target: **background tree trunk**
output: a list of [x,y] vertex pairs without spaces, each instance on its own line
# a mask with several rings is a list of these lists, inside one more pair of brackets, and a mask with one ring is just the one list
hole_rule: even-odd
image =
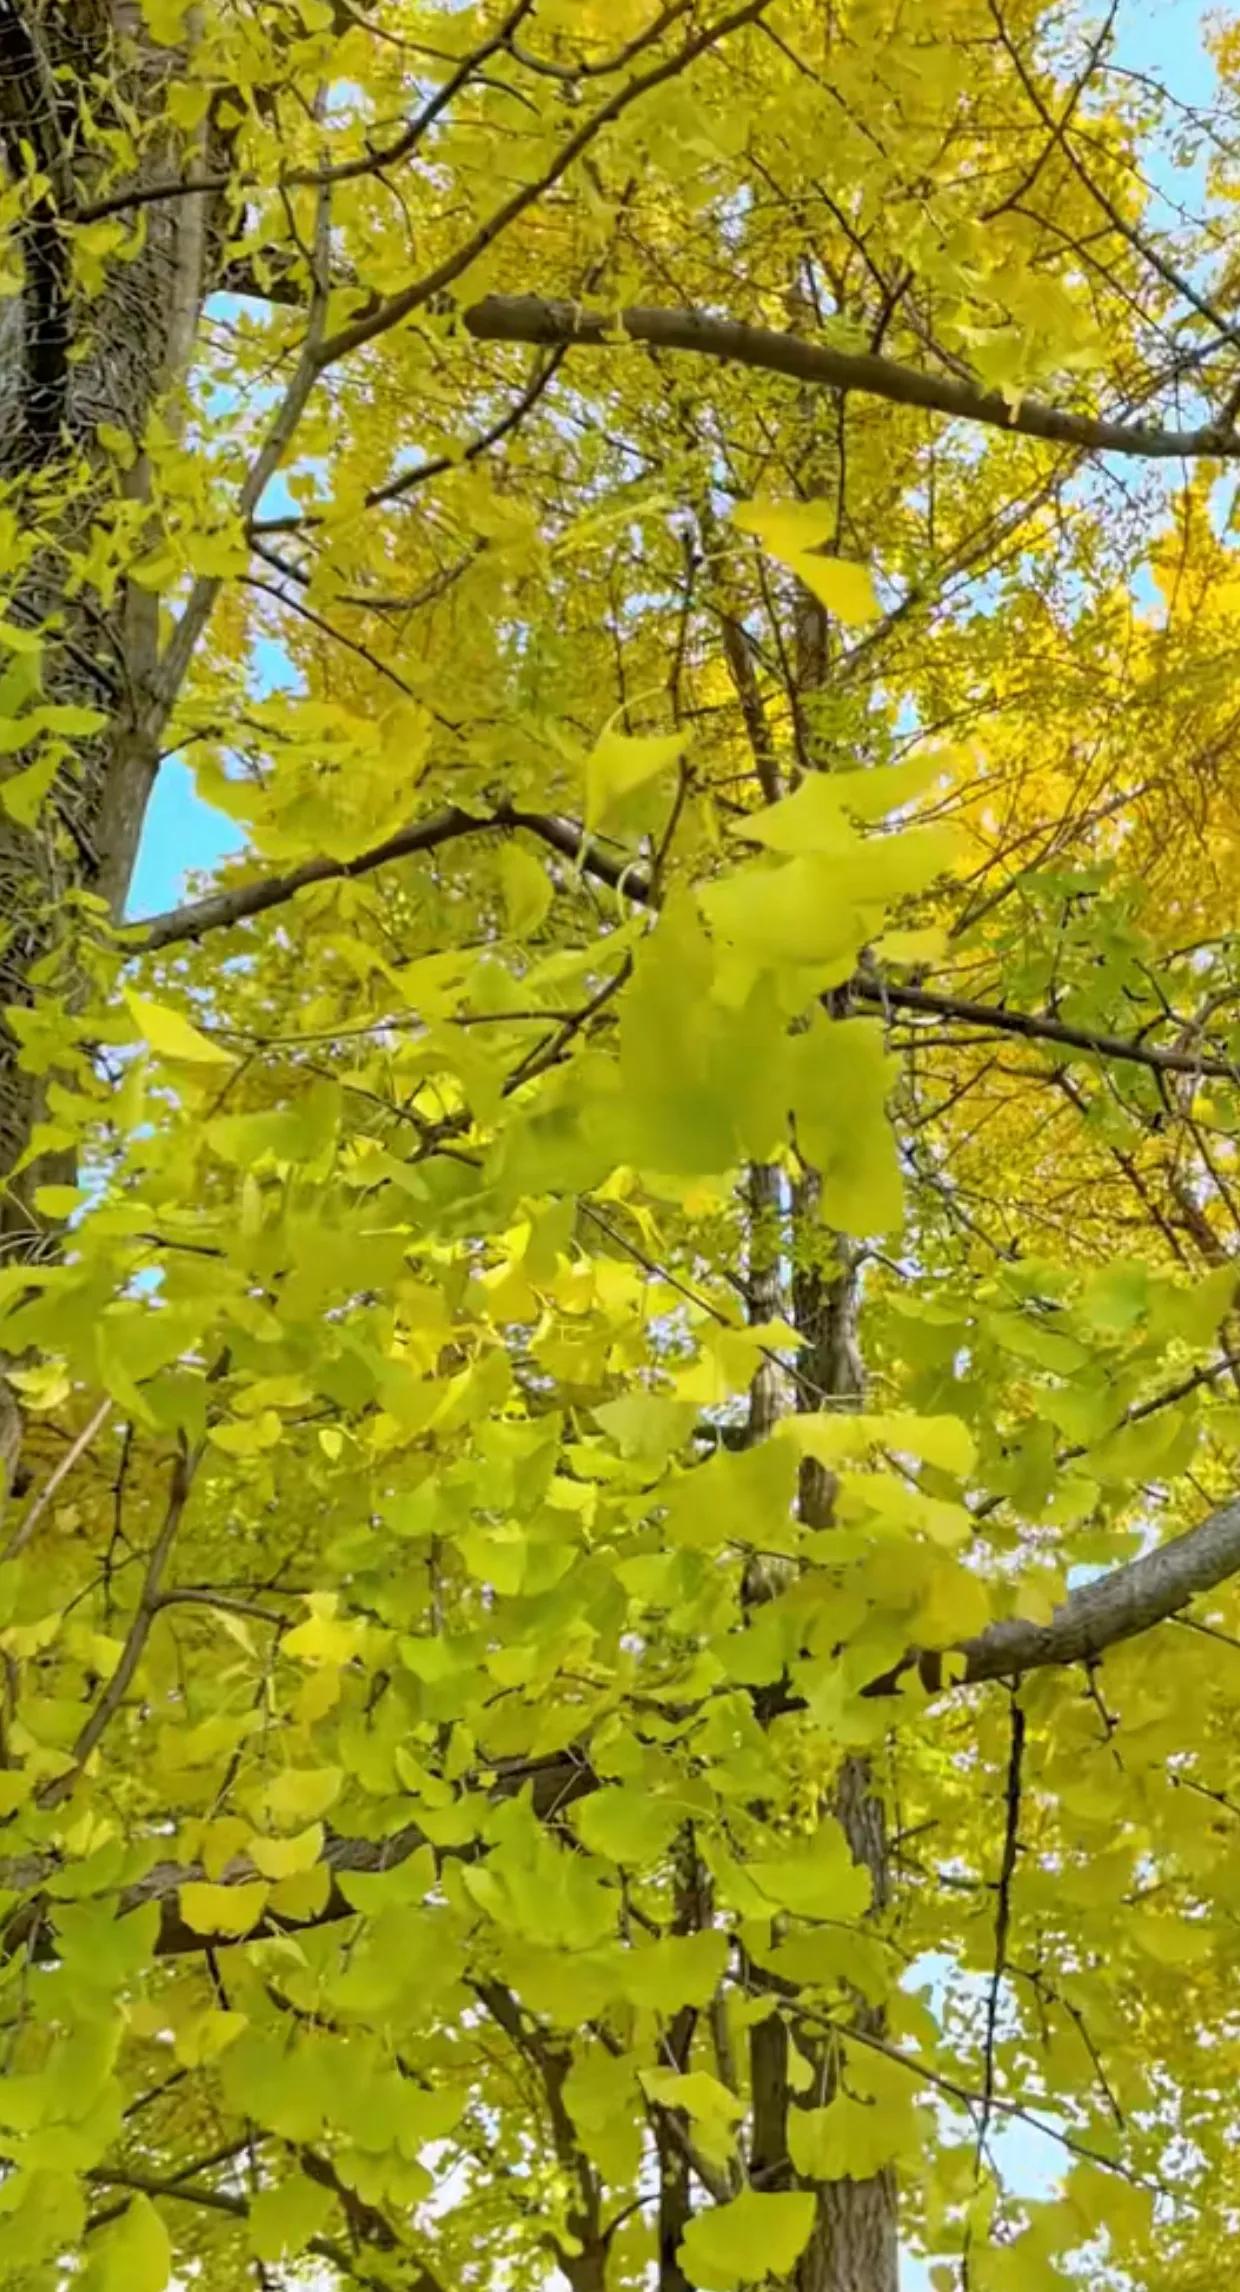
[[[798,1362],[805,1381],[798,1387],[798,1405],[806,1409],[859,1401],[865,1381],[858,1336],[861,1267],[858,1246],[822,1225],[820,1178],[811,1170],[792,1193],[793,1321],[806,1341]],[[889,2168],[862,2182],[846,2178],[823,2182],[818,2188],[814,2232],[797,2270],[797,2292],[898,2292],[898,2194],[894,2173]],[[880,1913],[888,1897],[890,1873],[884,1811],[869,1758],[847,1756],[838,1778],[833,1805],[855,1860],[871,1874],[874,1910]],[[830,680],[831,628],[828,613],[806,590],[801,590],[795,635],[795,705],[800,745],[813,750],[812,699]],[[833,1524],[836,1489],[834,1477],[812,1458],[801,1469],[800,1507],[803,1520],[827,1533]],[[864,2035],[880,2037],[887,2031],[883,2011],[857,1996],[852,2017]],[[810,2034],[804,2044],[822,2059],[821,2098],[828,2101],[834,2088],[834,2061]]]
[[[778,1171],[763,1166],[750,1173],[748,1303],[752,1322],[778,1320],[787,1310],[786,1263],[791,1254],[791,1318],[803,1337],[796,1405],[807,1410],[860,1399],[865,1384],[858,1335],[860,1255],[856,1245],[822,1226],[820,1177],[811,1170],[787,1193]],[[898,2193],[894,2172],[886,2170],[862,2182],[844,2178],[818,2184],[814,2233],[796,2271],[796,2292],[898,2292]],[[757,2185],[768,2190],[793,2184],[787,2141],[790,2032],[784,2013],[774,2013],[750,2031],[751,2173]],[[870,1873],[875,1911],[886,1905],[890,1875],[883,1807],[868,1758],[846,1758],[836,1784],[834,1808],[855,1859]],[[799,601],[789,702],[801,768],[813,768],[812,700],[831,675],[831,631],[828,615],[806,590]],[[725,620],[725,654],[767,801],[783,793],[743,634]],[[774,1364],[764,1361],[751,1386],[747,1439],[766,1438],[787,1402]],[[799,1499],[802,1519],[828,1533],[833,1522],[834,1477],[812,1459],[802,1466]],[[836,2073],[819,2037],[807,2026],[797,2031],[797,2046],[819,2066],[819,2100],[829,2101]],[[874,2038],[886,2034],[882,2010],[857,1997],[852,2011],[860,2032]],[[749,1602],[767,1596],[766,1563],[754,1562],[745,1585]]]

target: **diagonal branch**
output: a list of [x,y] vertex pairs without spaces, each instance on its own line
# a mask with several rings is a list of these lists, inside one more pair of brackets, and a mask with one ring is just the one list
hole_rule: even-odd
[[1240,1497],[1223,1504],[1194,1527],[1148,1553],[1072,1591],[1044,1625],[1018,1618],[995,1621],[948,1653],[911,1654],[896,1670],[873,1682],[865,1692],[871,1696],[890,1693],[913,1666],[931,1692],[955,1678],[967,1686],[997,1679],[1014,1680],[1031,1671],[1089,1661],[1177,1615],[1191,1600],[1218,1587],[1240,1571]]
[[140,1599],[115,1669],[86,1719],[72,1747],[72,1765],[41,1792],[41,1803],[48,1808],[58,1805],[71,1793],[95,1748],[121,1707],[141,1661],[157,1614],[164,1602],[163,1579],[183,1518],[202,1451],[200,1447],[191,1451],[182,1438],[174,1461],[164,1517],[148,1557]]
[[60,1487],[103,1427],[112,1411],[113,1403],[109,1396],[96,1410],[62,1457],[33,1501],[6,1544],[0,1557],[6,1563],[17,1558],[26,1547]]
[[[1193,285],[1193,281],[1132,223],[1122,213],[1081,163],[1066,136],[1070,112],[1057,124],[1048,109],[995,0],[987,1],[999,38],[1038,117],[1060,147],[1068,163],[1113,228],[1171,289],[1180,295],[1226,341],[1240,348],[1240,329]],[[1095,62],[1100,49],[1101,34],[1090,55]]]
[[[136,952],[151,952],[244,922],[280,906],[313,884],[362,876],[401,859],[426,853],[468,835],[519,830],[528,831],[589,875],[644,906],[657,905],[657,894],[642,866],[592,844],[587,831],[574,821],[500,804],[481,816],[452,805],[427,816],[351,860],[315,859],[287,872],[209,895],[133,925],[126,936]],[[1237,1062],[1206,1051],[1162,1050],[1135,1039],[1071,1026],[1051,1014],[1025,1013],[911,985],[901,985],[869,972],[858,973],[843,991],[849,999],[881,1008],[950,1018],[1030,1040],[1044,1041],[1100,1057],[1137,1064],[1153,1072],[1238,1080]]]
[[1103,1057],[1138,1064],[1154,1072],[1216,1077],[1237,1081],[1240,1077],[1237,1062],[1220,1056],[1159,1049],[1131,1037],[1115,1036],[1069,1025],[1050,1014],[1026,1013],[917,987],[893,985],[878,977],[861,975],[848,984],[849,997],[875,1005],[950,1018],[1027,1039],[1055,1043]]
[[634,306],[612,313],[587,312],[568,302],[517,294],[495,294],[462,311],[464,329],[478,340],[615,349],[634,342],[662,350],[688,352],[723,362],[784,375],[806,386],[851,391],[1032,437],[1091,450],[1152,459],[1240,458],[1240,434],[1212,423],[1188,432],[1110,420],[1023,398],[1016,403],[973,382],[917,369],[878,354],[846,352],[791,334],[695,310]]
[[[518,0],[501,25],[462,60],[396,137],[385,145],[373,145],[357,158],[313,167],[288,169],[278,176],[275,189],[324,188],[381,173],[413,155],[430,129],[457,96],[494,56],[511,49],[516,34],[534,7],[536,0]],[[201,193],[239,192],[263,187],[262,177],[221,171],[211,174],[199,171],[182,177],[161,178],[146,184],[133,184],[91,202],[70,205],[65,220],[80,228],[117,214]]]
[[[956,1682],[968,1686],[1091,1660],[1177,1615],[1194,1599],[1240,1572],[1240,1499],[1235,1499],[1163,1546],[1071,1592],[1045,1625],[1018,1618],[993,1622],[985,1631],[945,1651],[913,1651],[893,1670],[874,1680],[864,1692],[871,1697],[898,1694],[901,1681],[915,1672],[930,1694]],[[180,1887],[203,1876],[200,1868],[164,1863],[152,1869],[121,1896],[121,1912],[155,1901],[162,1912],[156,1948],[161,1956],[197,1953],[237,1941],[235,1935],[206,1936],[187,1924],[179,1908]],[[0,1930],[0,1956],[28,1946],[37,1957],[55,1954],[40,1893],[59,1867],[55,1854],[35,1853],[0,1865],[0,1889],[25,1897]],[[586,1759],[571,1752],[535,1763],[518,1761],[497,1775],[493,1795],[507,1798],[531,1787],[533,1809],[545,1820],[597,1786]],[[329,1843],[325,1859],[332,1872],[390,1870],[428,1842],[413,1823],[393,1837],[379,1842],[338,1838]],[[357,1914],[336,1886],[325,1907],[309,1924],[337,1923]],[[254,1929],[254,1938],[284,1930],[297,1922],[268,1916]],[[224,1873],[223,1884],[243,1883],[254,1875],[248,1862],[240,1861]]]
[[287,904],[301,891],[319,883],[357,878],[404,858],[431,852],[463,836],[510,825],[510,819],[501,813],[480,817],[453,805],[416,822],[352,860],[312,859],[280,875],[264,877],[184,904],[133,926],[131,943],[141,952],[152,952],[173,944],[198,940],[213,930],[229,928]]

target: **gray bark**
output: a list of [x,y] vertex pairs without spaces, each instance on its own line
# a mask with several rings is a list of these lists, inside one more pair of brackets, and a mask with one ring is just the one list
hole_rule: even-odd
[[1240,433],[1214,424],[1187,431],[1096,418],[1023,397],[1015,409],[1002,394],[953,377],[908,366],[880,354],[843,352],[798,334],[719,317],[700,310],[634,306],[612,313],[586,312],[569,302],[522,294],[493,294],[464,309],[461,322],[475,339],[557,347],[587,346],[613,351],[632,342],[780,374],[813,389],[853,392],[1093,452],[1111,452],[1146,459],[1234,459],[1240,456]]
[[[121,36],[130,8],[50,0],[0,0],[0,150],[10,180],[37,166],[50,176],[55,195],[33,212],[23,235],[23,291],[5,306],[0,361],[0,484],[29,496],[29,521],[49,528],[49,543],[8,604],[11,617],[33,628],[59,613],[62,634],[48,645],[44,684],[51,698],[100,708],[110,719],[106,733],[82,748],[72,773],[64,772],[36,832],[25,831],[0,814],[0,902],[11,932],[0,966],[4,1002],[25,1003],[29,965],[56,943],[57,906],[70,887],[94,890],[118,913],[125,897],[155,763],[140,686],[153,665],[154,601],[123,591],[110,609],[90,595],[66,598],[60,549],[84,538],[98,504],[89,484],[66,487],[66,507],[54,517],[55,472],[100,465],[97,425],[107,422],[138,440],[163,377],[181,260],[197,201],[150,210],[137,257],[114,262],[105,290],[88,302],[73,291],[61,216],[88,194],[100,163],[75,135],[78,85],[105,69],[120,95],[140,110],[150,106],[153,82],[169,71],[169,53],[131,44]],[[0,1150],[6,1175],[26,1144],[31,1116],[31,1087],[14,1069],[12,1035],[0,1035]]]
[[[823,1227],[821,1176],[808,1168],[794,1192],[792,1228],[794,1246],[793,1319],[806,1344],[799,1357],[798,1409],[817,1410],[828,1400],[848,1407],[864,1397],[864,1366],[859,1342],[860,1250],[854,1241]],[[899,2292],[898,2191],[894,2172],[888,2167],[861,2182],[844,2176],[817,2184],[813,2232],[796,2271],[796,2292]],[[888,1897],[890,1874],[885,1812],[870,1758],[850,1754],[844,1761],[835,1786],[834,1809],[855,1862],[870,1874],[874,1912],[881,1913]],[[824,763],[812,703],[831,678],[834,634],[829,614],[807,589],[798,585],[794,634],[793,702],[799,753],[804,770]],[[801,1467],[800,1513],[807,1525],[829,1534],[834,1522],[838,1483],[820,1463],[807,1457]],[[821,2034],[805,2027],[798,2035],[802,2050],[818,2063],[818,2091],[829,2101],[838,2080],[837,2054],[825,2048]],[[850,2017],[862,2038],[886,2039],[886,2012],[854,1992]],[[789,323],[800,329],[813,322],[800,280],[788,296]],[[802,407],[809,439],[817,430],[812,396],[803,392]],[[837,514],[837,540],[844,509],[842,493]]]
[[[134,0],[0,0],[0,164],[9,180],[45,174],[51,190],[34,205],[22,229],[22,292],[3,304],[0,322],[0,485],[24,524],[48,536],[4,606],[10,619],[33,630],[58,617],[43,654],[43,692],[50,701],[89,706],[108,717],[104,731],[77,745],[31,830],[0,811],[0,1009],[29,1007],[35,967],[42,987],[75,997],[69,894],[85,890],[101,898],[115,919],[123,908],[157,762],[160,724],[153,691],[157,628],[156,599],[122,584],[115,601],[66,594],[62,551],[84,541],[105,489],[116,484],[96,437],[103,422],[141,441],[148,413],[170,370],[187,359],[204,289],[202,200],[155,205],[145,213],[138,252],[112,263],[103,291],[86,299],[73,285],[66,220],[101,180],[102,159],[80,128],[79,93],[89,83],[96,128],[109,125],[105,86],[146,117],[177,55],[147,42]],[[8,1262],[34,1259],[56,1245],[54,1231],[32,1206],[38,1184],[71,1174],[55,1154],[17,1171],[41,1116],[45,1083],[22,1069],[16,1030],[0,1017],[0,1251]],[[11,1469],[20,1433],[9,1389],[0,1386],[0,1464]],[[125,483],[141,499],[146,479],[140,456]],[[14,774],[30,760],[20,752],[4,768]]]

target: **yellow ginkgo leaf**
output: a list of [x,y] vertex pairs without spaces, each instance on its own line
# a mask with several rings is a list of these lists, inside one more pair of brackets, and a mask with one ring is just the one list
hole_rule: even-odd
[[248,1840],[249,1858],[263,1878],[280,1881],[312,1869],[318,1861],[324,1843],[324,1830],[321,1822],[315,1822],[298,1834],[286,1839],[276,1839],[255,1833]]
[[792,568],[821,604],[846,627],[865,626],[881,617],[881,609],[869,570],[855,561],[839,557],[809,554],[798,556]]
[[835,531],[837,519],[832,503],[792,501],[753,501],[737,505],[731,516],[739,529],[753,536],[764,550],[795,573],[824,607],[846,626],[861,626],[878,618],[881,611],[868,570],[850,559],[817,554]]
[[754,500],[738,504],[732,509],[732,521],[739,530],[754,537],[768,553],[786,562],[826,542],[834,531],[837,515],[835,505],[825,501],[779,501]]
[[136,995],[127,988],[122,988],[124,1000],[142,1037],[159,1056],[169,1060],[192,1065],[235,1065],[233,1055],[212,1041],[180,1013],[166,1006]]
[[231,1885],[194,1881],[183,1883],[179,1890],[181,1914],[187,1926],[195,1933],[238,1939],[252,1932],[261,1920],[267,1905],[269,1888],[264,1880]]
[[638,736],[606,731],[585,764],[585,823],[588,828],[598,828],[624,799],[679,760],[686,743],[682,734]]

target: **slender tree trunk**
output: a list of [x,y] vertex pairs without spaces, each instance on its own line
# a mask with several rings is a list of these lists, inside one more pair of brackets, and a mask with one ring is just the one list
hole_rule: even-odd
[[[798,2269],[797,2292],[898,2292],[897,2187],[889,2168],[864,2181],[834,2179],[819,2186],[814,2234]],[[828,1237],[819,1220],[817,1180],[811,1179],[798,1189],[796,1219],[799,1240],[815,1254],[794,1280],[794,1322],[808,1341],[799,1363],[816,1396],[846,1401],[861,1397],[864,1376],[857,1338],[858,1278],[857,1249],[834,1236],[835,1268],[820,1269],[814,1261]],[[875,1788],[870,1760],[855,1755],[845,1758],[835,1789],[834,1808],[855,1860],[870,1872],[875,1910],[882,1910],[888,1895],[889,1867],[884,1808]],[[812,1525],[830,1532],[836,1491],[832,1476],[811,1459],[801,1468],[801,1516]],[[885,2036],[884,2012],[857,1996],[853,2004],[853,2022],[865,2036]],[[830,2060],[823,2061],[822,2099],[829,2099],[834,2086]]]
[[[793,1320],[806,1342],[798,1362],[804,1381],[797,1392],[802,1409],[860,1399],[865,1374],[858,1339],[860,1253],[850,1240],[830,1233],[821,1222],[821,1179],[810,1170],[794,1192],[792,1215],[794,1261]],[[893,2171],[885,2170],[867,2180],[831,2179],[818,2186],[814,2232],[797,2270],[797,2292],[898,2292],[898,2193]],[[868,1758],[848,1756],[837,1780],[834,1808],[855,1860],[870,1872],[875,1910],[887,1900],[890,1872],[883,1807]],[[812,699],[830,681],[833,635],[828,614],[807,589],[799,592],[795,629],[794,706],[802,762],[813,769],[816,743]],[[801,1467],[800,1508],[804,1521],[828,1533],[833,1523],[836,1492],[834,1477],[811,1458]],[[883,2012],[855,1996],[852,2017],[865,2036],[885,2035]],[[819,2091],[829,2100],[835,2078],[831,2056],[822,2056]],[[809,316],[798,288],[790,298],[790,323]],[[837,546],[844,503],[838,493]],[[808,402],[803,410],[811,427],[816,413]],[[808,2034],[805,2048],[812,2052],[816,2041]]]
[[[768,2191],[787,2184],[788,2032],[783,2013],[775,2010],[751,2029],[749,2040],[751,2111],[750,2170],[757,2184]],[[783,1181],[777,1168],[758,1164],[750,1173],[749,1221],[748,1312],[750,1321],[758,1325],[780,1319],[785,1309],[783,1258],[786,1246]],[[763,1359],[751,1384],[747,1439],[753,1445],[769,1436],[785,1406],[779,1371],[772,1359]],[[779,1589],[777,1572],[786,1574],[786,1564],[753,1557],[748,1564],[743,1589],[744,1606],[751,1609]]]

